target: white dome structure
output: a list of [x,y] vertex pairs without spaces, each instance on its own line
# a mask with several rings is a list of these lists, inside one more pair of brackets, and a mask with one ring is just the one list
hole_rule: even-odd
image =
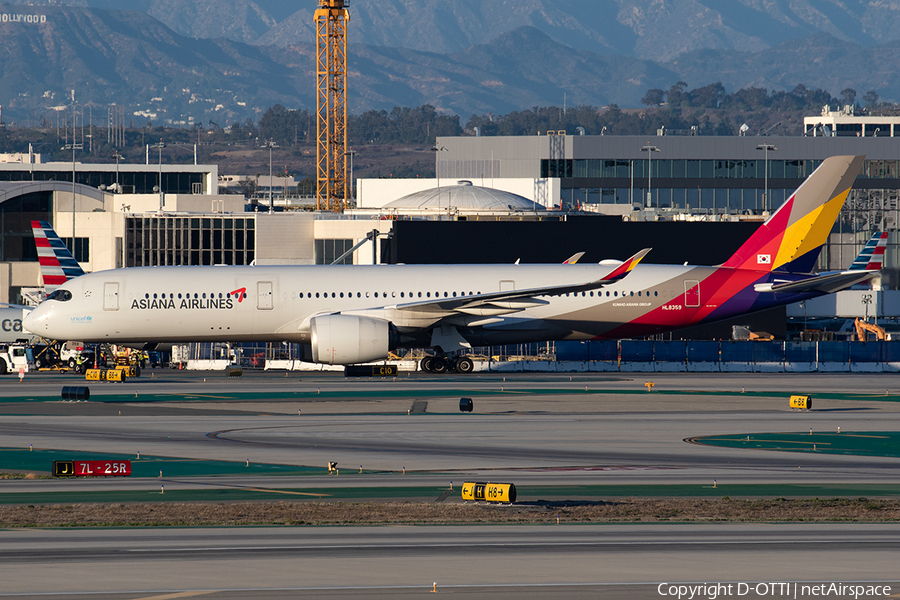
[[397,211],[446,211],[450,209],[462,212],[526,212],[545,211],[544,207],[520,195],[496,189],[474,186],[471,181],[461,180],[452,185],[423,190],[406,195],[383,206],[382,210]]

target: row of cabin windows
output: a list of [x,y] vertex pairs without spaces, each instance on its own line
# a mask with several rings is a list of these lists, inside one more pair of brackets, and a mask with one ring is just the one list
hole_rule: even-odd
[[[238,298],[238,293],[230,293],[224,294],[220,292],[218,294],[214,293],[193,293],[179,294],[169,293],[168,295],[164,293],[160,294],[155,293],[151,295],[153,299],[188,299],[192,298],[196,299],[200,298],[204,299],[208,298],[212,299],[217,298],[233,297]],[[145,293],[145,298],[150,300],[151,296],[150,293]],[[247,295],[245,291],[242,295],[242,299],[246,299]]]
[[[333,292],[316,293],[309,292],[305,293],[301,292],[299,298],[330,298],[353,298],[355,293]],[[399,292],[399,297],[402,298],[432,298],[432,292],[420,292],[416,293],[412,292]],[[481,292],[445,292],[442,293],[444,298],[462,296],[471,296],[481,294]],[[389,292],[378,293],[380,292],[373,292],[371,297],[378,298],[388,298]],[[441,298],[441,292],[434,292],[433,298]],[[396,299],[398,292],[391,292],[389,296]],[[356,292],[356,298],[362,298],[362,292]],[[370,298],[370,292],[365,292],[365,298]]]
[[[650,297],[652,293],[649,291],[639,291],[621,292],[621,294],[617,291],[610,292],[609,290],[605,292],[605,297],[617,297],[636,296],[640,297],[642,296]],[[595,293],[592,291],[590,292],[581,292],[580,296],[584,297],[587,296],[594,297]],[[580,295],[577,292],[573,294],[566,293],[564,296],[568,297],[572,295],[576,297]],[[595,294],[599,297],[604,297],[604,291],[600,291]],[[653,291],[652,296],[658,297],[658,291]]]
[[[606,291],[605,296],[610,297],[642,296],[649,297],[653,296],[658,298],[658,291],[629,291],[631,292]],[[344,292],[306,293],[300,292],[299,298],[328,298],[330,293],[330,298],[345,298]],[[417,293],[409,292],[408,295],[404,292],[399,292],[399,298],[412,298],[416,297],[421,298],[432,298],[431,292],[419,292]],[[474,293],[470,291],[467,295],[463,292],[443,292],[443,297],[471,296],[482,293],[480,291]],[[580,297],[595,297],[594,291],[580,293]],[[560,296],[571,297],[578,297],[579,293],[565,293]],[[597,297],[603,297],[605,293],[601,291],[595,292]],[[441,298],[441,293],[435,291],[434,298]],[[353,293],[349,291],[346,295],[347,298],[353,298]],[[397,298],[397,292],[391,292],[390,297]],[[385,292],[380,296],[387,299],[389,293]],[[362,293],[356,291],[356,297],[361,299]],[[374,292],[372,297],[379,298],[379,292]],[[368,292],[366,292],[366,298],[370,297]]]
[[[190,293],[182,295],[181,293],[177,294],[169,293],[167,299],[198,298],[207,299],[207,294]],[[399,292],[399,298],[412,298],[416,297],[421,298],[432,298],[432,292],[419,292],[417,293],[409,292],[408,295],[404,292]],[[299,298],[329,298],[329,292],[320,293],[318,292],[313,293],[309,292],[305,293],[301,292]],[[651,291],[631,291],[629,292],[621,292],[621,297],[632,296],[642,296],[650,297]],[[480,291],[474,293],[470,291],[466,294],[462,292],[448,292],[444,291],[443,297],[471,296],[482,293]],[[330,292],[330,298],[345,298],[345,292]],[[620,293],[617,291],[605,291],[605,297],[619,297]],[[588,296],[595,297],[595,291],[579,293],[582,297]],[[159,298],[166,299],[167,297],[164,293],[159,295],[155,293],[151,296],[154,300]],[[229,297],[238,295],[233,293],[224,294],[220,292],[218,298]],[[567,297],[577,297],[579,292],[563,294]],[[434,298],[441,298],[441,292],[434,292]],[[604,293],[601,291],[596,293],[596,297],[603,297]],[[356,292],[356,298],[362,298],[362,292]],[[388,292],[382,292],[381,297],[388,298]],[[216,298],[216,293],[210,293],[208,298]],[[354,293],[348,292],[346,298],[352,298]],[[379,292],[374,292],[372,297],[379,298]],[[397,292],[391,292],[390,297],[397,297]],[[658,297],[658,290],[652,293],[653,297]],[[150,293],[146,293],[144,298],[151,299]],[[242,295],[243,300],[247,295],[245,291]],[[366,298],[368,298],[370,293],[366,291]]]

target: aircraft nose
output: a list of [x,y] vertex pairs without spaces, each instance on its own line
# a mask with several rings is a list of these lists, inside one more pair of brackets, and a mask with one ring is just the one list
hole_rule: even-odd
[[30,311],[24,316],[22,324],[24,329],[33,334],[39,334],[39,330],[40,324],[46,322],[47,311],[46,307],[40,306]]

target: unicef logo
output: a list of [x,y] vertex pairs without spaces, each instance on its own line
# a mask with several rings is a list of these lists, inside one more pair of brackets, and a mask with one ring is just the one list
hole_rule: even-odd
[[70,322],[78,324],[79,323],[88,323],[92,321],[92,317],[86,315],[84,316],[76,316],[70,317]]

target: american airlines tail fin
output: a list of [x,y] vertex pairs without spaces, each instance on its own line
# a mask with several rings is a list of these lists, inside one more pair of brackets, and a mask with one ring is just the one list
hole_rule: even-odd
[[816,169],[790,197],[722,266],[760,271],[778,271],[796,273],[810,273],[858,174],[866,156],[835,156],[827,159]]
[[855,258],[848,270],[881,270],[883,263],[888,237],[888,232],[875,232],[872,237],[866,244],[859,255]]
[[47,221],[32,221],[32,228],[46,294],[48,294],[70,279],[85,274],[78,263],[63,241],[56,233]]

